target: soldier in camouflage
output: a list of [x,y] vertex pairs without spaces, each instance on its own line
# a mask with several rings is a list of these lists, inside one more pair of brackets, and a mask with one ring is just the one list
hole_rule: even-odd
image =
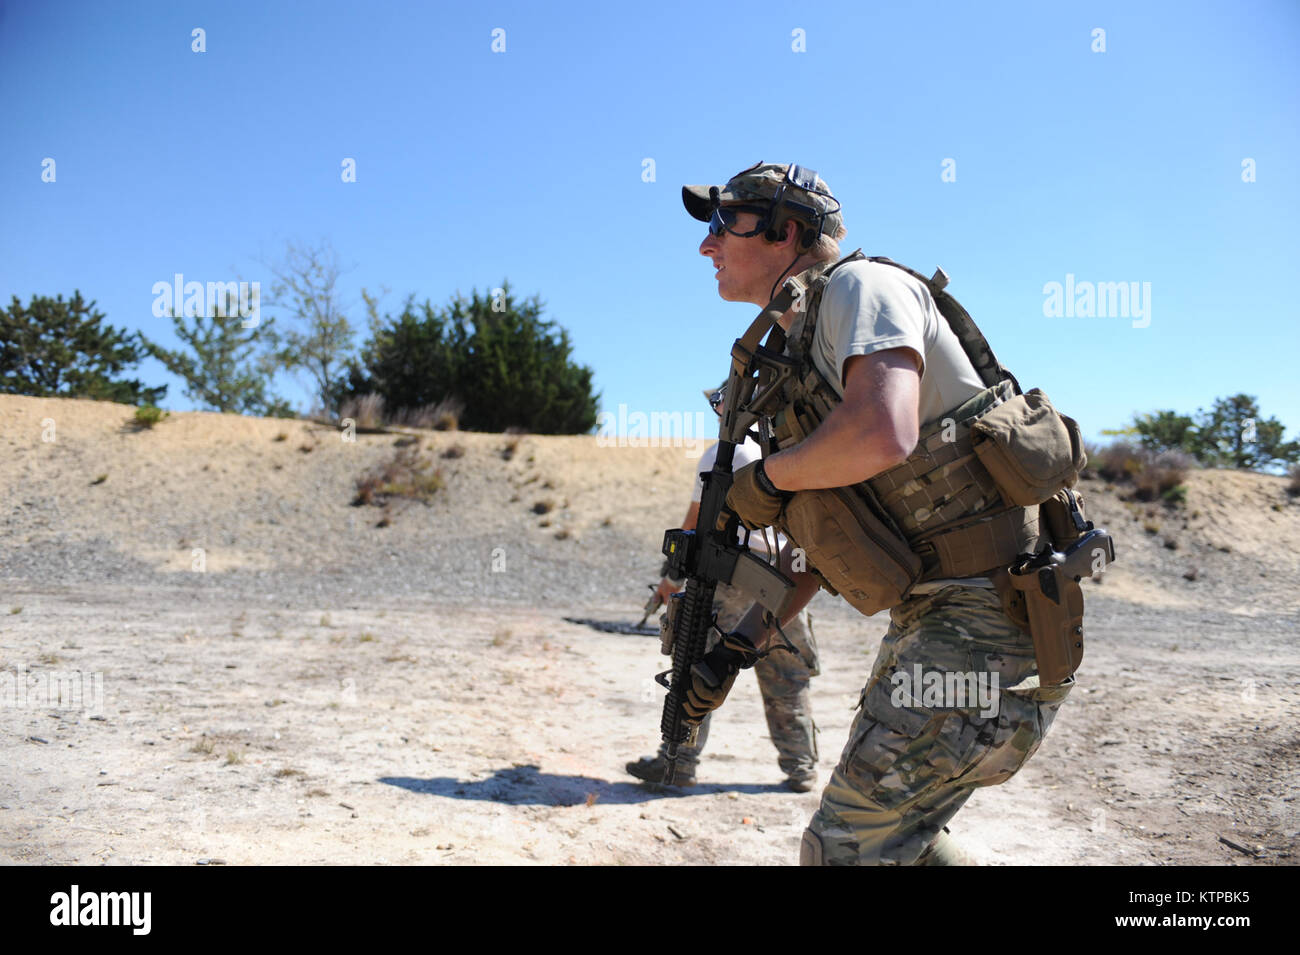
[[[976,587],[951,586],[933,593],[909,599],[891,611],[890,624],[860,701],[843,756],[824,791],[820,806],[804,842],[805,861],[826,864],[973,864],[975,860],[945,831],[946,824],[978,787],[1001,783],[1013,776],[1037,750],[1070,686],[1039,687],[1033,649],[1026,636],[1007,619],[995,594]],[[901,678],[919,669],[924,673],[996,673],[996,714],[969,697],[965,706],[926,705],[921,689]]]
[[[782,628],[795,652],[777,651],[763,658],[754,667],[771,739],[778,753],[778,765],[786,776],[786,786],[796,792],[809,792],[816,784],[817,751],[809,688],[811,677],[820,673],[816,646],[808,613],[802,612]],[[754,601],[737,589],[723,583],[717,587],[713,608],[717,626],[723,633],[735,627]],[[695,746],[679,746],[675,785],[686,787],[695,785],[699,759],[708,737],[710,719],[706,716],[699,726]],[[658,755],[627,763],[626,770],[635,777],[656,784],[663,780],[666,764],[665,747],[662,743]],[[695,529],[703,486],[697,475],[692,500],[682,524],[683,529]],[[736,466],[760,458],[760,450],[752,440],[737,447],[734,462]],[[683,582],[662,578],[658,588],[659,597],[666,603],[674,592],[680,589]],[[715,411],[720,413],[724,403],[723,388],[704,390]],[[702,454],[698,470],[711,470],[717,451],[716,443]],[[766,553],[762,534],[754,534],[749,542],[756,551]],[[777,535],[777,545],[785,539]]]
[[[891,610],[889,627],[865,687],[844,750],[802,841],[799,860],[805,864],[967,864],[973,860],[947,833],[946,824],[977,788],[1006,781],[1034,754],[1072,684],[1040,687],[1032,641],[1006,614],[990,578],[935,579],[916,586]],[[878,475],[910,458],[925,422],[931,424],[985,387],[924,285],[893,266],[857,260],[838,267],[822,292],[811,354],[817,369],[842,399],[807,437],[737,471],[726,504],[750,527],[777,524],[794,490],[847,487]],[[720,298],[767,306],[785,278],[837,260],[844,229],[839,204],[819,177],[808,190],[797,185],[794,167],[759,163],[720,187],[688,186],[682,190],[688,213],[711,226],[699,250],[715,266]],[[707,711],[721,703],[746,655],[738,652],[720,680],[715,667],[692,671],[688,709]],[[798,586],[796,606],[803,607],[820,586],[811,574],[796,572],[785,554],[781,564]],[[749,611],[736,630],[761,650],[769,639],[757,610]],[[801,213],[782,218],[777,200],[782,195],[797,202]],[[991,694],[953,692],[977,677]],[[798,316],[792,307],[778,322],[788,332]]]

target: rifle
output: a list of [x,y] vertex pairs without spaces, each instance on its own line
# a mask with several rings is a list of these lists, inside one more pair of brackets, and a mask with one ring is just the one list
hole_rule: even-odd
[[672,611],[672,667],[654,678],[668,690],[659,727],[667,747],[667,766],[662,780],[671,786],[677,763],[677,748],[683,743],[693,743],[699,725],[685,725],[682,707],[690,681],[690,669],[702,659],[708,643],[708,633],[714,626],[714,595],[720,583],[727,583],[745,592],[779,617],[794,595],[794,582],[736,540],[741,518],[731,515],[721,530],[715,527],[732,484],[732,458],[737,450],[734,443],[721,440],[713,470],[699,475],[705,487],[699,508],[699,521],[694,530],[665,530],[662,549],[674,577],[686,577],[686,591],[671,595],[680,604]]
[[801,296],[806,288],[797,276],[784,281],[781,291],[756,318],[742,338],[735,341],[719,433],[718,451],[712,471],[701,473],[703,491],[696,531],[666,530],[662,547],[673,579],[686,578],[686,589],[672,598],[677,604],[668,615],[673,624],[672,669],[656,675],[657,682],[668,689],[660,724],[666,751],[665,785],[673,783],[678,746],[694,742],[698,727],[684,724],[682,707],[693,667],[704,657],[709,631],[714,627],[713,601],[717,585],[724,582],[743,591],[779,620],[794,599],[795,584],[777,568],[751,553],[746,543],[737,543],[740,520],[731,512],[722,528],[718,526],[733,479],[732,466],[736,444],[744,441],[751,425],[774,408],[771,401],[780,393],[780,384],[797,369],[792,361],[782,355],[784,331],[774,340],[772,349],[758,341]]
[[714,626],[713,602],[717,584],[730,584],[745,592],[778,617],[786,610],[794,594],[795,584],[779,570],[751,552],[746,544],[737,543],[739,519],[732,513],[720,530],[717,525],[731,484],[735,443],[721,439],[713,470],[701,473],[703,491],[697,530],[666,530],[662,547],[673,578],[686,578],[685,592],[672,595],[677,604],[669,615],[673,622],[672,669],[656,675],[656,681],[667,688],[660,728],[666,747],[665,785],[673,783],[678,746],[693,742],[699,725],[686,726],[682,707],[692,668],[705,654],[709,632]]

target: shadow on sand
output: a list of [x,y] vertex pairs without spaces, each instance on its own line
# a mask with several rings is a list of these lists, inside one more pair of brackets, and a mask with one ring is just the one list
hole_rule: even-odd
[[657,792],[647,784],[609,781],[586,776],[542,773],[534,764],[497,770],[487,779],[468,781],[446,777],[423,779],[408,777],[382,777],[377,781],[414,792],[459,799],[476,800],[517,805],[570,806],[593,802],[604,804],[634,804],[668,798],[679,798],[728,792],[751,794],[788,792],[782,784],[700,784],[684,790],[666,786]]

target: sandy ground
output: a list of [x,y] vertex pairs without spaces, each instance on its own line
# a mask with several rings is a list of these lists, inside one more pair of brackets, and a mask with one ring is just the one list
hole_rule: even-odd
[[[693,457],[678,448],[601,448],[594,437],[521,439],[507,458],[508,436],[425,434],[417,445],[445,479],[431,503],[378,508],[350,506],[358,475],[393,455],[394,435],[359,435],[354,443],[306,423],[183,413],[142,434],[123,427],[130,409],[106,403],[0,397],[0,760],[0,861],[37,864],[254,863],[789,864],[819,796],[783,790],[753,679],[743,676],[715,722],[698,787],[671,794],[650,792],[623,774],[623,763],[654,749],[662,695],[651,676],[665,665],[654,638],[606,633],[564,621],[566,615],[633,623],[658,565],[659,536],[684,511]],[[1095,481],[1084,484],[1092,514],[1116,533],[1120,560],[1100,585],[1087,584],[1089,644],[1079,683],[1037,756],[1008,784],[978,791],[954,821],[954,833],[991,864],[1294,864],[1300,856],[1300,734],[1294,717],[1300,697],[1300,511],[1277,478],[1209,471],[1192,475],[1185,509],[1125,504]],[[833,767],[887,619],[865,619],[823,594],[811,607],[825,673],[813,682],[823,779]],[[79,706],[51,705],[43,689],[59,682],[83,692]]]

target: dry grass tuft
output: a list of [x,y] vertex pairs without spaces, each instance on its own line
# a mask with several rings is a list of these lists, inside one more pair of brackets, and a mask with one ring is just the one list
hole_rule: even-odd
[[350,398],[342,402],[339,411],[339,420],[351,418],[359,430],[375,430],[384,427],[384,400],[382,396],[373,392],[356,398]]
[[401,426],[442,431],[452,431],[459,430],[459,419],[465,408],[465,403],[454,396],[449,396],[436,403],[413,408],[403,408],[391,417],[389,423]]
[[1181,503],[1185,496],[1185,488],[1179,491],[1194,463],[1190,455],[1175,451],[1168,451],[1153,455],[1144,454],[1141,469],[1133,476],[1134,494],[1138,500],[1147,501],[1164,500],[1168,503]]
[[356,495],[352,502],[353,506],[384,505],[394,498],[404,498],[428,503],[436,493],[446,485],[440,469],[429,470],[428,463],[419,458],[416,450],[410,446],[397,449],[392,459],[360,477],[356,483]]
[[1132,442],[1120,440],[1102,448],[1093,448],[1088,452],[1090,469],[1094,467],[1101,478],[1116,485],[1129,485],[1130,489],[1120,491],[1122,497],[1143,502],[1162,501],[1171,507],[1183,504],[1186,498],[1185,480],[1188,472],[1194,465],[1194,459],[1190,455],[1176,451],[1152,452]]

